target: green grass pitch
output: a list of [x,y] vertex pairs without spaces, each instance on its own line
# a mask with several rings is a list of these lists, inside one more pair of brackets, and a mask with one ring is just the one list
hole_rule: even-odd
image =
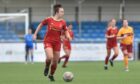
[[54,82],[50,82],[47,77],[44,77],[43,74],[44,64],[42,63],[29,64],[19,63],[0,63],[0,84],[65,84],[67,83],[63,81],[62,76],[65,71],[71,71],[74,75],[74,79],[73,81],[68,83],[69,84],[140,84],[140,62],[138,61],[133,61],[129,62],[130,71],[129,72],[125,72],[124,70],[123,63],[124,62],[116,61],[114,67],[109,66],[109,70],[105,71],[103,67],[104,66],[104,62],[70,62],[68,67],[66,68],[61,68],[62,63],[58,65],[58,67],[55,76],[56,81]]

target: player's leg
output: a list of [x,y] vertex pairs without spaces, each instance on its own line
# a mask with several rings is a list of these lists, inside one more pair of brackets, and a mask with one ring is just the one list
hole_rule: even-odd
[[127,59],[132,58],[133,55],[132,50],[132,45],[127,45],[127,58],[124,59],[126,59],[125,68],[126,71],[129,71],[128,64],[129,60]]
[[67,56],[65,51],[66,47],[65,43],[64,45],[63,43],[63,49],[65,54],[59,58],[58,64],[59,63],[60,63],[62,59],[66,59]]
[[112,66],[115,64],[113,62],[118,55],[119,51],[118,47],[116,46],[117,47],[113,47],[114,54],[110,60],[111,67]]
[[49,71],[50,65],[53,58],[53,49],[50,47],[49,47],[45,49],[46,58],[45,63],[44,76],[47,76]]
[[133,54],[133,46],[132,45],[128,45],[127,48],[128,54],[128,58],[132,58]]
[[33,65],[34,61],[33,50],[34,49],[30,49],[31,57],[31,62]]
[[54,74],[57,68],[57,64],[60,56],[61,42],[55,42],[57,43],[53,43],[53,58],[51,62],[52,62],[51,65],[51,69],[49,77],[50,81],[55,81],[54,76]]
[[52,58],[51,69],[49,77],[50,81],[55,81],[54,76],[54,74],[57,68],[57,64],[60,56],[60,52],[58,51],[54,51],[53,56],[54,54],[53,60]]
[[128,66],[128,53],[126,49],[122,51],[124,56],[124,59],[125,71],[129,71]]
[[105,59],[105,63],[104,68],[106,71],[108,68],[108,64],[109,58],[111,54],[111,49],[109,48],[107,48],[107,55]]
[[133,54],[134,53],[129,52],[131,53],[128,53],[128,58],[132,58]]
[[119,45],[121,46],[121,49],[124,56],[124,59],[125,71],[129,71],[128,66],[128,50],[127,45],[123,44]]
[[66,65],[68,62],[70,56],[71,50],[66,48],[65,50],[64,48],[65,55],[66,57],[62,66],[64,69],[66,66]]
[[[125,70],[128,71],[129,71],[129,66],[128,68],[129,64],[128,66],[129,60],[128,59],[132,58],[133,54],[132,52],[128,52],[128,56],[126,62],[127,60],[126,64],[128,65],[125,66]],[[127,64],[127,62],[128,62],[128,63]]]
[[29,50],[28,46],[25,46],[25,62],[27,65],[28,61],[29,54]]
[[44,42],[44,47],[46,58],[45,63],[44,76],[47,76],[49,71],[50,65],[53,58],[53,47],[51,42]]

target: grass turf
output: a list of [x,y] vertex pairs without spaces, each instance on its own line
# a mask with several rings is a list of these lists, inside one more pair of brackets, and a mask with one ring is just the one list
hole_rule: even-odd
[[42,63],[29,64],[19,63],[0,63],[0,84],[65,84],[67,83],[63,81],[62,76],[65,71],[71,71],[74,75],[74,80],[68,84],[139,84],[140,82],[140,62],[138,61],[133,61],[129,63],[130,70],[131,71],[127,72],[124,71],[123,62],[117,62],[119,61],[115,62],[115,66],[113,67],[109,66],[109,70],[105,71],[103,67],[105,63],[101,62],[70,62],[68,67],[66,68],[61,68],[61,65],[63,64],[59,64],[56,72],[55,77],[56,81],[54,82],[50,82],[47,77],[44,77],[43,74],[44,64]]

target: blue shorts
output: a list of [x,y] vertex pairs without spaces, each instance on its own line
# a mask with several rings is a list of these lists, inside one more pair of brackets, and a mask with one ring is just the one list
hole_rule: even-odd
[[33,46],[27,46],[26,44],[25,48],[26,52],[33,49]]

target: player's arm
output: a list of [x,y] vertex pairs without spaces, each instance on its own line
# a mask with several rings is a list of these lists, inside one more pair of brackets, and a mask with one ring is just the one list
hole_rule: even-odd
[[108,31],[107,29],[105,36],[107,38],[114,38],[115,37],[114,33],[113,35],[109,35],[110,33],[109,29]]
[[34,36],[33,34],[34,41],[36,38],[38,33],[41,29],[43,25],[44,24],[40,23],[35,31]]
[[74,38],[74,34],[72,30],[72,36],[71,37],[73,41]]
[[37,42],[38,41],[34,40],[33,41],[35,45],[35,49],[37,49]]
[[65,31],[66,38],[70,39],[68,40],[71,41],[72,39],[68,31]]
[[64,26],[63,26],[65,37],[66,35],[66,39],[67,37],[70,42],[72,39],[68,31],[65,20],[64,22]]
[[119,36],[121,37],[117,36],[118,41],[119,40],[121,40],[127,37],[127,35],[123,35],[125,36]]
[[61,35],[60,37],[62,42],[64,40],[66,36],[64,35]]
[[123,31],[120,29],[117,35],[117,39],[120,40],[121,40],[127,37],[127,34],[123,34]]
[[34,41],[35,40],[39,31],[41,30],[42,26],[46,25],[48,22],[48,18],[44,20],[40,23],[35,31],[35,32],[33,36]]
[[113,35],[107,35],[106,33],[105,37],[108,38],[114,38],[115,37],[114,33]]

